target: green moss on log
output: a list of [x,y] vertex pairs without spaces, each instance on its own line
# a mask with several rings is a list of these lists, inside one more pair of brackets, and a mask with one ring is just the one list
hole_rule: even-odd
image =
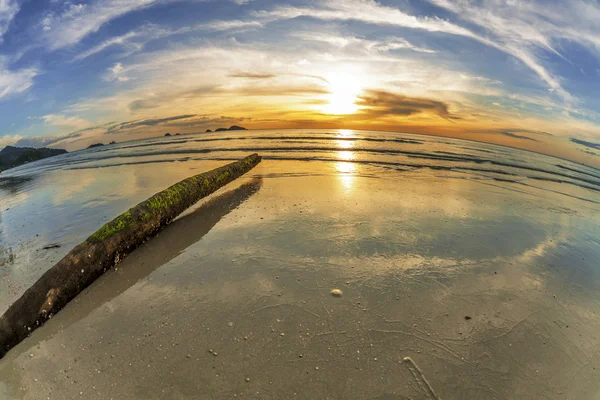
[[261,161],[261,156],[254,154],[241,160],[213,170],[186,179],[162,191],[120,215],[102,227],[82,243],[74,248],[61,260],[51,268],[10,307],[0,319],[0,359],[11,348],[17,344],[54,314],[60,311],[66,304],[106,271],[198,200],[209,195],[233,180],[247,172]]
[[133,224],[133,218],[130,209],[105,225],[92,235],[88,240],[92,239],[96,241],[100,241],[105,239],[115,234],[124,230],[129,227]]

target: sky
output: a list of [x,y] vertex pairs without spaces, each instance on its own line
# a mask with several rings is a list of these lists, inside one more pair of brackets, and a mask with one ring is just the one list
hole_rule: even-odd
[[472,0],[187,0],[19,1],[0,0],[0,147],[8,145],[80,149],[97,142],[123,141],[174,133],[196,133],[234,124],[253,129],[289,128],[362,129],[432,134],[496,143],[541,152],[600,167],[600,3],[594,0]]

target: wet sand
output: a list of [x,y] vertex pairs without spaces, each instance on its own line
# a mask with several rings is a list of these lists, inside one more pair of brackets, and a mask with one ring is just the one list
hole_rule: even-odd
[[[538,183],[539,188],[489,179],[478,174],[430,169],[397,171],[346,162],[309,162],[265,160],[246,177],[236,181],[190,210],[87,289],[49,322],[0,360],[0,399],[211,399],[215,398],[298,399],[596,399],[600,397],[600,318],[598,212],[596,203],[575,198],[586,194],[577,187],[561,186],[559,191],[553,183]],[[342,290],[342,296],[332,296],[332,289]]]

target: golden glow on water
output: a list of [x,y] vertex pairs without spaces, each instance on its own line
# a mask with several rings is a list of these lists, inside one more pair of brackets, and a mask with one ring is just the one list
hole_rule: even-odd
[[356,171],[356,167],[354,163],[348,162],[336,162],[335,165],[335,169],[339,172],[343,174],[350,174]]
[[[335,163],[335,169],[339,174],[339,178],[342,185],[347,191],[352,189],[353,183],[355,178],[353,174],[356,170],[356,165],[351,162],[340,161]],[[340,159],[350,160],[354,158],[352,152],[346,151],[337,152]]]
[[351,151],[338,151],[337,154],[337,158],[341,160],[349,161],[354,159],[354,153]]
[[345,149],[349,149],[353,147],[354,145],[355,144],[351,141],[347,140],[337,140],[336,143],[338,146],[339,147]]
[[345,137],[343,138],[351,137],[355,137],[354,132],[353,130],[349,129],[340,129],[338,132],[338,137]]
[[[353,130],[345,129],[340,129],[337,134],[337,137],[341,139],[346,139],[353,138],[355,137],[354,132]],[[344,149],[349,149],[353,147],[354,147],[354,141],[348,140],[337,140],[336,143],[339,148]]]

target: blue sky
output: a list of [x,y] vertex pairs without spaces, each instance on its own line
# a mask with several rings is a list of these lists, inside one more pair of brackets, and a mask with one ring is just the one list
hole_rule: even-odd
[[599,153],[595,149],[568,138],[600,143],[600,2],[576,0],[555,1],[347,0],[205,0],[185,1],[157,0],[51,1],[46,2],[4,0],[0,2],[0,147],[8,144],[63,147],[73,150],[98,141],[127,140],[174,131],[190,133],[238,122],[253,128],[302,127],[381,129],[439,134],[483,140],[532,149],[551,147],[571,150],[588,161]]

